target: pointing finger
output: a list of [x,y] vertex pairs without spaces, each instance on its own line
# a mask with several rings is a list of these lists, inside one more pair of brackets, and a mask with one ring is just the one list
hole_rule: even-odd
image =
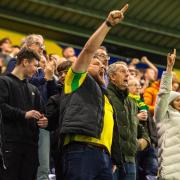
[[126,5],[124,5],[122,9],[120,11],[123,13],[125,13],[127,10],[129,6],[127,3]]
[[174,48],[173,54],[176,55],[176,49]]

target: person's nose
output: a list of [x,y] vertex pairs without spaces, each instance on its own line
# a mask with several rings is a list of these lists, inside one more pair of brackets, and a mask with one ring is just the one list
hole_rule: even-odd
[[102,64],[101,67],[102,70],[103,68],[104,72],[106,68],[104,64]]
[[128,70],[126,73],[126,77],[128,78],[130,76],[130,72]]

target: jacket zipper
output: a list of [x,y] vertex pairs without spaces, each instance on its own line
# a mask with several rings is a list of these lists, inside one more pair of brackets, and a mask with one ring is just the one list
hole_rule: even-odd
[[6,171],[7,167],[5,163],[4,156],[4,154],[3,143],[4,145],[3,140],[4,142],[3,138],[4,140],[3,135],[3,124],[2,120],[3,122],[2,117],[2,113],[0,109],[0,119],[1,123],[0,121],[1,136],[1,143],[2,147],[1,145],[2,155],[2,159],[3,167]]

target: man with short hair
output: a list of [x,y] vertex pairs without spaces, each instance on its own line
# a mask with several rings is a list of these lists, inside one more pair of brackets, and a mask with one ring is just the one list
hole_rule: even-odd
[[95,57],[99,58],[99,59],[105,67],[106,71],[107,69],[109,64],[110,56],[108,54],[106,47],[102,46],[100,46],[95,53]]
[[84,179],[93,180],[97,179],[106,180],[112,180],[112,166],[110,154],[111,154],[111,147],[113,139],[114,117],[114,112],[106,91],[102,86],[104,86],[104,74],[105,68],[101,61],[96,57],[94,55],[112,26],[114,26],[123,20],[123,15],[129,7],[126,4],[122,9],[110,12],[106,20],[89,39],[80,54],[77,60],[73,63],[72,68],[70,68],[66,76],[64,86],[64,90],[60,105],[60,130],[61,136],[64,136],[64,141],[61,141],[63,148],[62,165],[63,171],[62,173],[63,179],[72,180],[76,179],[81,180],[86,180]]
[[94,56],[99,59],[104,66],[105,68],[104,78],[105,80],[105,87],[107,87],[109,81],[108,80],[107,71],[109,63],[110,57],[108,54],[107,50],[105,46],[100,46],[96,51]]
[[1,151],[0,158],[0,174],[1,180],[35,180],[37,171],[38,163],[38,146],[39,128],[45,128],[48,122],[46,117],[41,113],[42,109],[39,92],[37,88],[30,84],[27,80],[28,77],[32,77],[37,70],[38,62],[40,58],[38,54],[32,50],[28,49],[22,49],[17,55],[17,62],[15,67],[12,73],[4,76],[0,76],[0,109],[2,116],[0,124],[0,134],[1,138],[0,147]]
[[[43,54],[43,51],[45,47],[44,46],[44,40],[42,36],[37,34],[31,34],[27,36],[22,40],[21,46],[21,50],[23,48],[27,48],[32,49],[36,52],[41,55]],[[7,65],[6,73],[8,73],[13,72],[11,71],[15,68],[16,62],[16,58],[12,58]]]
[[[110,65],[108,69],[108,74],[110,82],[108,86],[108,92],[111,98],[114,107],[116,112],[117,118],[118,130],[114,134],[114,138],[120,140],[115,142],[117,148],[119,146],[119,152],[116,148],[116,153],[113,155],[115,160],[114,164],[118,166],[114,176],[115,180],[136,180],[136,169],[135,158],[137,149],[142,150],[146,148],[149,143],[149,139],[148,135],[142,125],[140,125],[137,115],[138,111],[138,108],[133,98],[128,97],[128,91],[127,89],[128,85],[129,73],[128,66],[123,62],[117,62]],[[120,158],[122,152],[122,160]],[[122,162],[123,160],[124,166],[122,166]]]
[[[37,179],[39,180],[43,179],[44,180],[48,180],[49,168],[49,148],[50,144],[49,139],[49,132],[43,129],[40,129],[39,140],[39,158],[40,166],[39,164]],[[24,48],[28,48],[33,50],[37,53],[42,56],[42,58],[46,56],[45,51],[44,40],[42,36],[43,35],[35,34],[30,34],[23,39],[21,43],[21,49]],[[36,74],[40,75],[42,76],[36,77],[38,78],[33,77],[30,82],[34,85],[37,85],[38,83],[38,87],[41,83],[41,85],[46,83],[46,80],[41,70],[38,70]],[[16,58],[13,58],[9,61],[6,72],[9,73],[13,70],[16,64]],[[46,99],[45,95],[40,92],[42,97],[44,98],[45,97]]]

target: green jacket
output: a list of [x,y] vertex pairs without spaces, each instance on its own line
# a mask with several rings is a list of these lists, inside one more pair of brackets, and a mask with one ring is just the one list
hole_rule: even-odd
[[[111,99],[112,103],[114,107],[117,118],[117,125],[118,129],[114,134],[114,146],[112,146],[118,148],[116,149],[112,149],[112,157],[116,164],[121,164],[119,157],[123,157],[122,161],[127,162],[135,162],[135,158],[138,147],[137,139],[142,138],[146,139],[148,142],[150,141],[147,133],[144,128],[139,122],[138,117],[137,119],[138,108],[136,104],[135,100],[130,97],[128,97],[128,92],[119,90],[116,86],[111,83],[108,86],[108,93]],[[122,154],[124,156],[121,156],[121,152]]]

